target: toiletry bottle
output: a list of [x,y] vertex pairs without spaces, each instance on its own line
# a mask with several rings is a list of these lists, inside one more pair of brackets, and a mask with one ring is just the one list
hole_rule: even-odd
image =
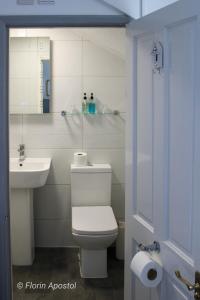
[[92,92],[91,95],[89,102],[89,113],[91,114],[95,114],[96,112],[96,105],[93,94]]
[[88,115],[89,111],[89,98],[88,100],[86,96],[86,112]]
[[84,95],[82,103],[82,113],[86,114],[87,112],[87,107],[88,105],[87,100],[87,96],[85,92]]

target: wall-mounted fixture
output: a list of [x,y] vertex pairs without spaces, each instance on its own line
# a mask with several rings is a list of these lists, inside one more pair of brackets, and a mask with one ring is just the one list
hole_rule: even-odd
[[139,251],[142,251],[151,252],[155,251],[159,253],[160,251],[160,246],[159,242],[155,241],[151,244],[150,245],[146,245],[140,244],[138,246]]
[[152,54],[153,70],[155,73],[156,71],[160,73],[161,70],[164,66],[164,52],[162,43],[159,40],[158,42],[154,42],[153,44],[153,48],[151,54]]
[[116,110],[109,111],[105,112],[101,111],[103,112],[97,112],[94,114],[79,112],[77,111],[73,112],[69,112],[65,110],[62,110],[60,113],[62,117],[68,116],[79,115],[83,115],[87,116],[92,115],[92,116],[97,115],[113,115],[118,116],[120,115],[120,111]]
[[67,111],[63,110],[62,112],[61,110],[61,116],[64,117],[67,115]]

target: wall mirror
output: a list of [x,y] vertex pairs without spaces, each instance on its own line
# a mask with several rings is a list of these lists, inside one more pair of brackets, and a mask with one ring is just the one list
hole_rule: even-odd
[[51,88],[51,80],[50,41],[49,37],[11,37],[9,43],[9,98],[10,114],[41,114],[50,112]]

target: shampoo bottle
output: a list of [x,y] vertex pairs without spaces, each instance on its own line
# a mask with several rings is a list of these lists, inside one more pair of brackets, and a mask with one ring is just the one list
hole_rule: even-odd
[[82,113],[85,113],[83,114],[87,113],[87,105],[88,107],[87,102],[87,96],[85,92],[84,95],[82,103]]
[[96,105],[93,94],[92,92],[91,95],[89,102],[89,113],[91,114],[95,114],[96,112]]

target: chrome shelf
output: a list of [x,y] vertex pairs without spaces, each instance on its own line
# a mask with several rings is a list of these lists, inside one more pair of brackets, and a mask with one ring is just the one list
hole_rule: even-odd
[[109,112],[97,112],[93,114],[80,112],[69,112],[64,110],[62,111],[61,112],[61,116],[65,117],[66,115],[66,117],[69,116],[75,116],[80,115],[87,116],[91,116],[91,117],[99,115],[113,115],[117,116],[121,114],[120,113],[118,110],[114,110]]

